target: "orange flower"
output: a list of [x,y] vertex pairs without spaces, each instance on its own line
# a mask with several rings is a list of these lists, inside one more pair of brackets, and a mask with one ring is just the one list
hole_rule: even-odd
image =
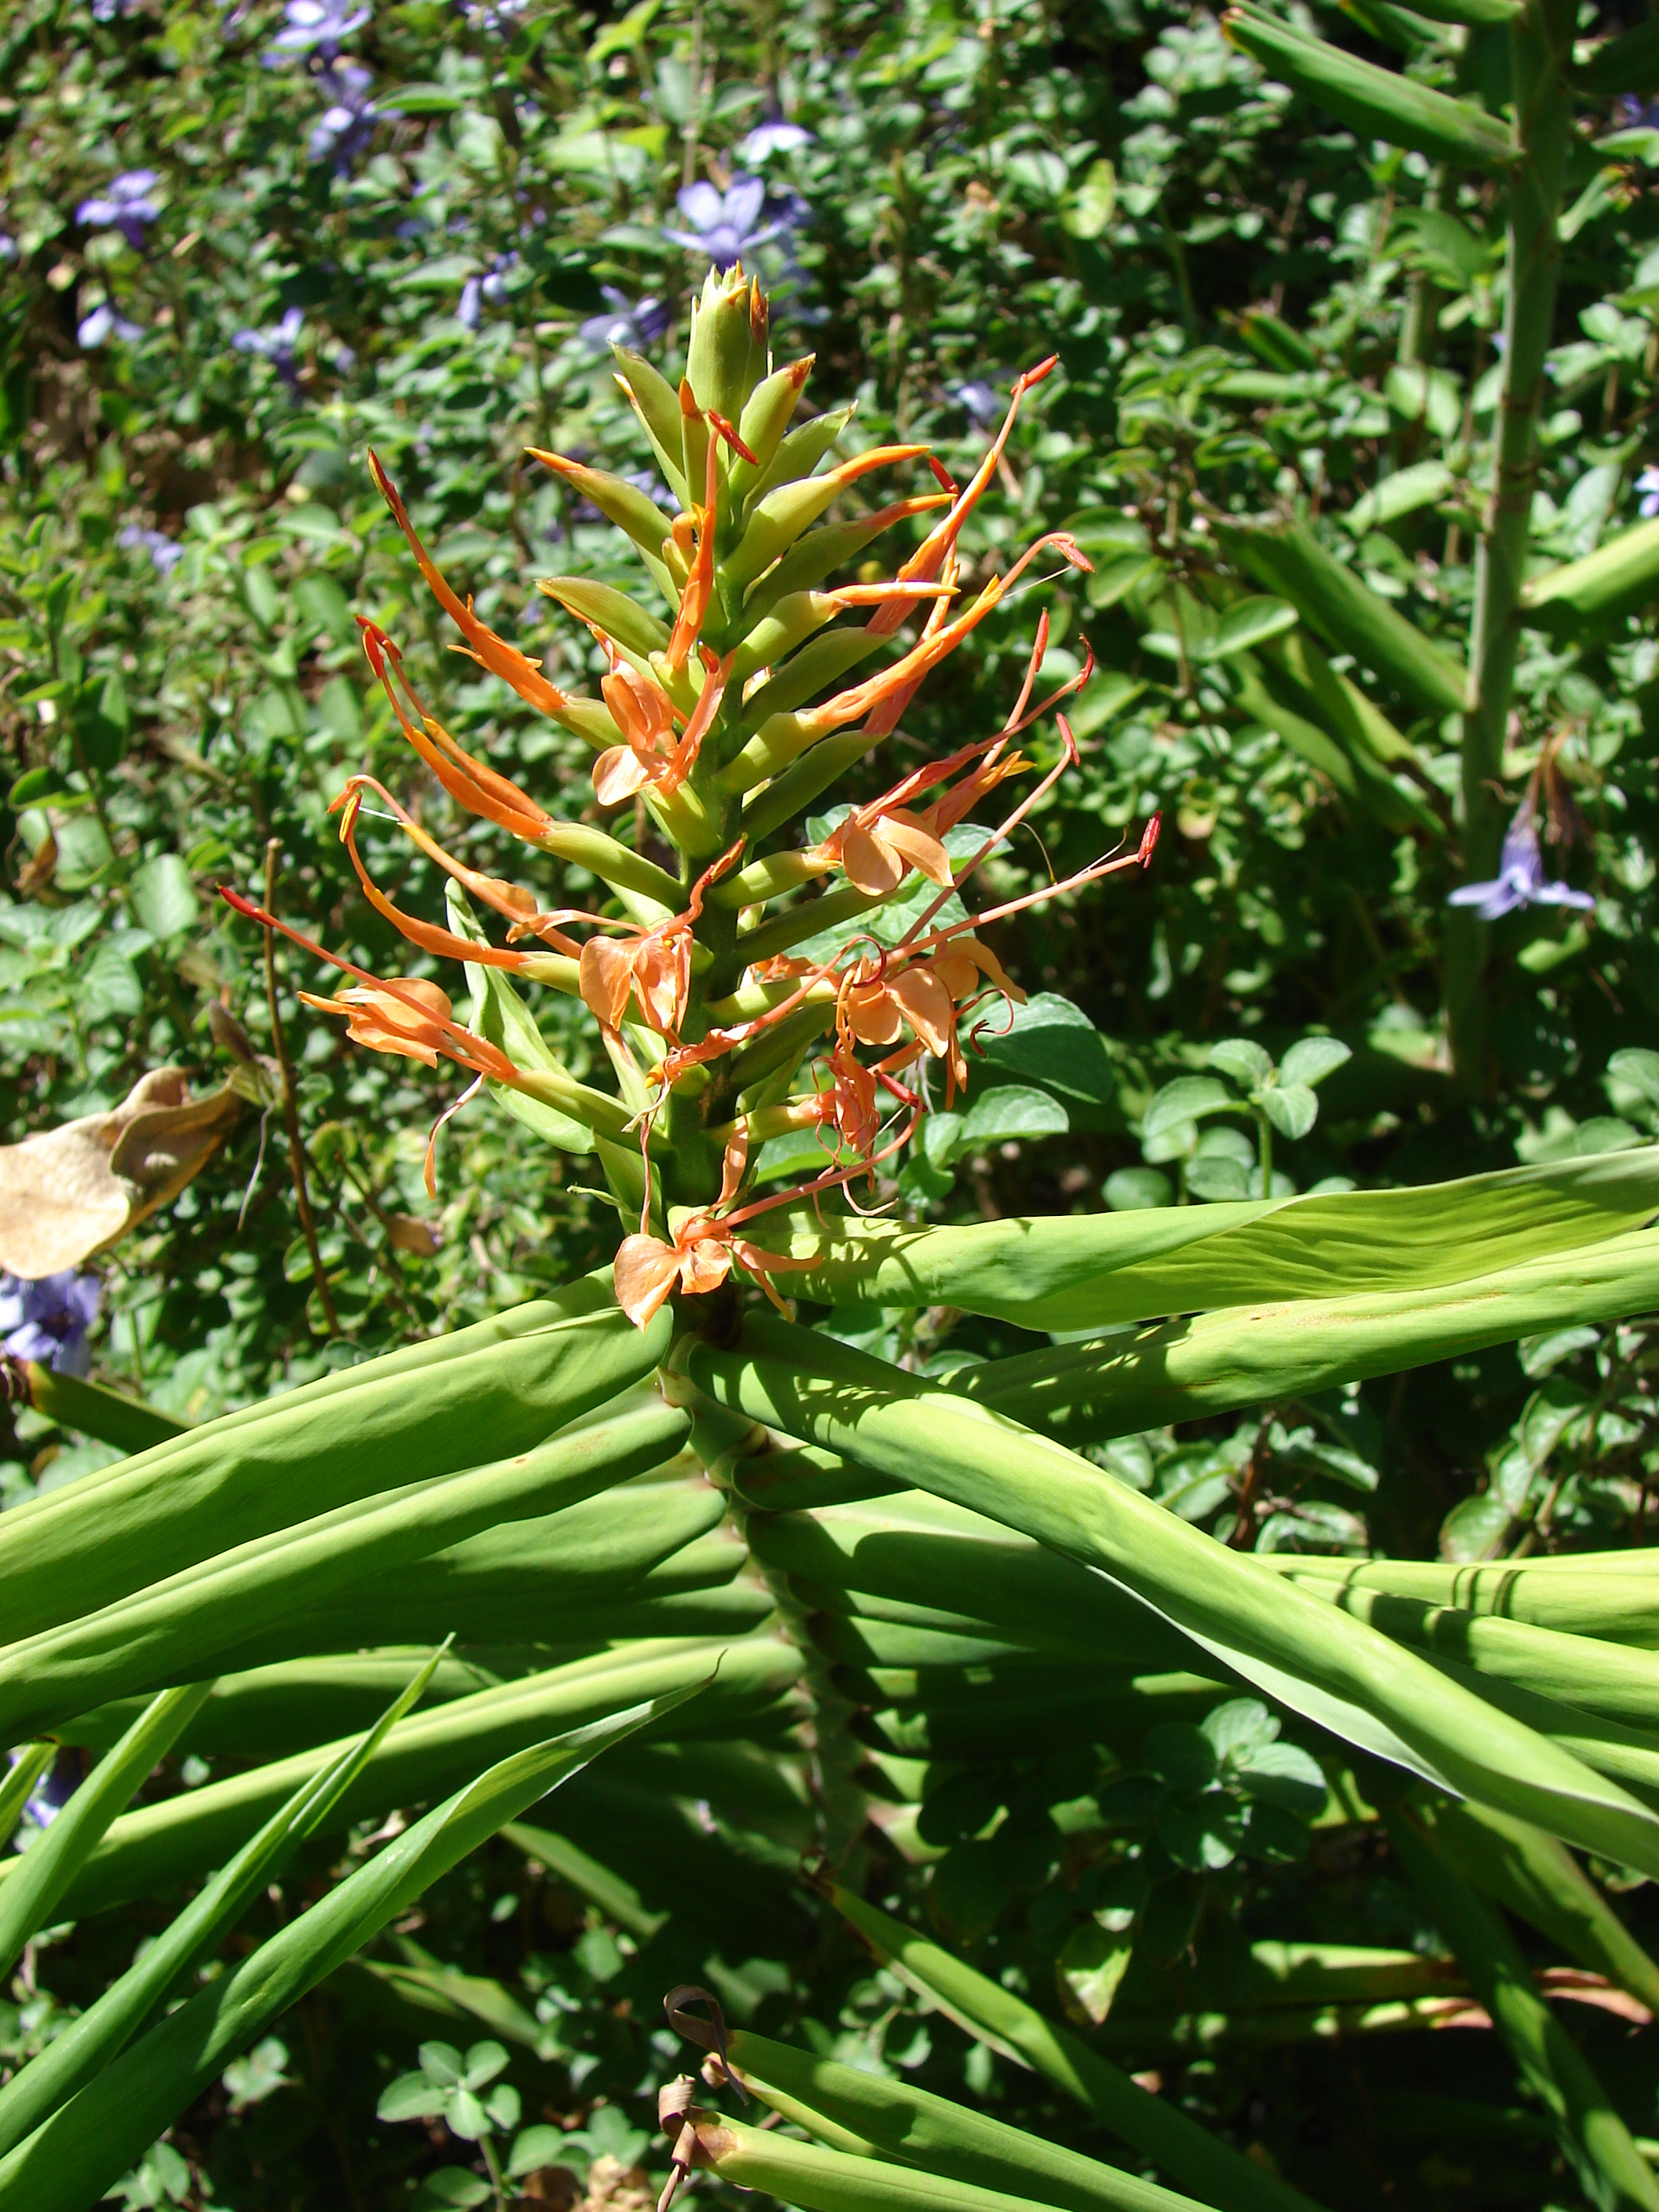
[[237,912],[282,934],[320,960],[352,976],[361,988],[325,1000],[301,992],[305,1002],[347,1017],[352,1036],[372,1048],[416,1059],[433,1067],[442,1056],[489,1079],[516,1085],[521,1073],[499,1048],[453,1021],[450,1000],[437,985],[425,979],[381,979],[333,952],[222,884],[219,894]]
[[[406,738],[446,790],[471,811],[493,822],[526,842],[534,842],[551,824],[551,817],[508,779],[469,755],[440,724],[428,715],[404,672],[400,649],[380,627],[359,616],[366,654],[393,708]],[[394,673],[424,726],[417,730],[406,711],[392,679]]]
[[[925,676],[952,653],[1000,604],[1030,563],[1043,551],[1052,547],[1070,567],[1091,572],[1092,564],[1070,534],[1053,532],[1034,542],[1005,574],[993,578],[970,604],[948,622],[942,617],[947,603],[942,599],[915,645],[886,668],[799,716],[793,750],[799,752],[851,722],[861,722],[871,740],[890,731]],[[756,769],[749,781],[775,771],[769,764]],[[867,628],[873,631],[882,618],[879,614]]]
[[841,1142],[853,1148],[865,1164],[872,1164],[882,1132],[876,1097],[879,1089],[914,1111],[921,1106],[920,1095],[896,1081],[896,1074],[920,1059],[923,1046],[913,1041],[872,1067],[859,1060],[843,1042],[838,1043],[827,1060],[832,1083],[823,1095],[823,1120],[833,1124]]
[[[688,1295],[705,1294],[726,1281],[734,1261],[744,1266],[780,1311],[787,1311],[769,1278],[771,1273],[810,1267],[812,1260],[773,1254],[734,1234],[739,1224],[770,1204],[768,1200],[722,1221],[712,1211],[691,1215],[678,1230],[671,1244],[648,1233],[648,1213],[642,1220],[641,1231],[623,1240],[613,1264],[613,1281],[619,1304],[635,1326],[645,1327],[678,1285]],[[726,1147],[719,1207],[731,1205],[746,1164],[747,1138],[739,1132]]]
[[578,984],[583,1000],[601,1023],[612,1030],[620,1028],[632,995],[647,1024],[663,1036],[675,1036],[684,1016],[690,988],[693,925],[700,916],[707,889],[734,864],[745,842],[741,837],[695,882],[686,911],[627,939],[592,938],[581,948]]
[[469,1069],[478,1079],[439,1117],[429,1136],[425,1159],[425,1180],[429,1194],[436,1197],[434,1152],[438,1132],[488,1079],[520,1089],[527,1088],[524,1074],[497,1047],[454,1021],[449,997],[435,983],[422,978],[380,979],[335,954],[228,887],[221,884],[220,896],[237,912],[278,932],[319,959],[356,979],[356,988],[343,990],[331,1000],[303,991],[297,994],[302,1002],[319,1011],[345,1016],[352,1041],[380,1052],[418,1060],[434,1069],[441,1057]]
[[691,769],[726,688],[733,656],[719,662],[705,647],[702,653],[706,678],[696,707],[678,745],[673,738],[674,708],[656,681],[622,659],[608,639],[602,639],[611,656],[611,671],[601,682],[602,695],[627,742],[600,753],[592,771],[596,795],[602,805],[617,805],[646,787],[672,795]]
[[[957,495],[949,512],[899,571],[899,581],[928,580],[939,575],[946,559],[951,556],[963,528],[981,498],[997,469],[1026,393],[1045,380],[1057,365],[1058,356],[1052,356],[1017,378],[1012,388],[1010,406],[1002,426],[967,487]],[[904,621],[905,602],[896,599],[869,625],[879,635],[891,635]]]
[[[381,789],[373,778],[354,777],[330,807],[342,809],[340,834],[364,892],[372,906],[412,944],[434,956],[520,971],[532,955],[465,939],[447,929],[407,915],[375,886],[359,854],[356,842],[356,825],[364,787]],[[535,902],[518,887],[477,876],[453,863],[449,872],[461,880],[493,885],[492,904],[507,907],[520,921],[535,919]]]
[[690,939],[689,931],[675,931],[670,923],[625,940],[596,936],[583,945],[579,964],[579,988],[585,1003],[604,1025],[616,1030],[626,1017],[630,997],[635,999],[647,1025],[665,1036],[675,1034],[684,1011],[690,988]]
[[355,844],[355,821],[363,791],[374,791],[411,842],[471,894],[509,921],[508,944],[532,934],[569,957],[578,957],[580,947],[557,927],[559,923],[591,921],[592,917],[572,910],[541,911],[532,892],[521,885],[483,874],[455,860],[417,823],[378,780],[363,773],[351,775],[329,810],[345,809],[341,832],[365,890],[373,903],[415,943],[476,963],[509,965],[512,960],[495,957],[491,949],[455,938],[441,948],[421,933],[428,925],[412,923],[379,893],[368,878]]
[[672,675],[684,665],[700,635],[714,588],[714,546],[718,526],[719,449],[722,441],[740,458],[756,465],[756,456],[743,442],[732,424],[714,410],[698,409],[688,380],[682,380],[679,394],[683,419],[702,419],[708,433],[705,467],[704,499],[676,519],[672,533],[673,545],[688,565],[688,576],[664,661]]
[[371,448],[368,455],[371,472],[432,592],[467,641],[463,650],[489,672],[501,677],[528,703],[556,718],[569,703],[567,696],[550,683],[534,663],[473,616],[471,600],[463,605],[431,560],[413,528],[397,489]]
[[931,959],[911,958],[896,969],[887,960],[858,962],[843,978],[837,1000],[836,1026],[843,1048],[849,1051],[854,1044],[894,1045],[908,1029],[921,1050],[947,1064],[947,1103],[967,1078],[967,1066],[957,1029],[959,1006],[981,990],[981,975],[1012,1004],[1024,1003],[1024,994],[1008,978],[994,954],[970,937],[941,932],[942,949]]
[[951,886],[951,862],[944,847],[925,823],[905,809],[879,804],[857,811],[803,857],[812,864],[840,867],[850,881],[868,896],[884,896],[897,889],[912,866],[937,884]]
[[392,984],[348,987],[330,998],[301,990],[297,994],[302,1003],[325,1012],[345,1015],[350,1041],[375,1051],[416,1060],[435,1070],[440,1056],[447,1057],[448,1034],[453,1028],[451,1000],[437,984],[424,979],[410,978]]

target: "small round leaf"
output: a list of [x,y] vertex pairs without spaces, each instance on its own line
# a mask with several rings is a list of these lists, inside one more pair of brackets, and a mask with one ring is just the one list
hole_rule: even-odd
[[1273,1126],[1287,1139],[1295,1139],[1305,1136],[1318,1119],[1318,1102],[1313,1089],[1304,1084],[1288,1084],[1262,1092],[1261,1108]]
[[1283,1085],[1316,1085],[1352,1058],[1351,1049],[1337,1039],[1327,1036],[1307,1036],[1292,1045],[1280,1063],[1280,1081]]
[[1231,1039],[1217,1043],[1208,1055],[1212,1065],[1219,1068],[1247,1091],[1259,1088],[1272,1075],[1273,1064],[1271,1057],[1261,1046],[1246,1039]]
[[1224,1085],[1211,1077],[1182,1077],[1164,1086],[1154,1097],[1147,1109],[1142,1125],[1142,1139],[1154,1137],[1180,1123],[1229,1108],[1237,1103]]

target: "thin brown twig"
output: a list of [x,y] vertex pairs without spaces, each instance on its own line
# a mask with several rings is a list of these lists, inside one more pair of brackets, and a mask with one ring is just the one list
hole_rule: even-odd
[[[274,1046],[282,1079],[283,1117],[297,1211],[318,1296],[330,1337],[338,1337],[342,1333],[319,1249],[305,1170],[305,1150],[301,1133],[292,1066],[281,1018],[276,969],[274,930],[265,927],[264,969],[267,999]],[[266,842],[264,902],[267,912],[274,911],[276,865],[282,849],[280,841],[273,837]]]

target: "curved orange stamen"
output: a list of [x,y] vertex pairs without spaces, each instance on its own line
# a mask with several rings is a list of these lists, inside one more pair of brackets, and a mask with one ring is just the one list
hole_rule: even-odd
[[348,852],[361,885],[371,905],[409,941],[433,956],[522,972],[526,962],[535,956],[468,940],[448,930],[407,915],[374,884],[356,845],[356,822],[361,805],[361,789],[352,789],[343,795],[339,836]]
[[410,522],[400,496],[372,448],[367,454],[371,472],[434,595],[466,639],[468,653],[483,667],[503,678],[526,702],[555,718],[569,704],[567,696],[550,682],[534,663],[475,617],[470,601],[464,605],[432,561]]
[[[404,671],[401,651],[389,635],[366,617],[357,617],[367,657],[396,714],[404,734],[446,790],[471,811],[493,822],[526,842],[535,842],[550,824],[551,817],[508,779],[471,756],[424,708]],[[420,717],[422,727],[417,728],[402,703],[392,679],[394,676]]]

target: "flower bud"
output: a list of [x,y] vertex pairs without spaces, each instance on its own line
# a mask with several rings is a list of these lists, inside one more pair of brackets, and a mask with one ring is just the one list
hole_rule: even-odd
[[763,325],[758,371],[752,364],[754,337],[750,284],[738,264],[722,274],[711,268],[700,300],[694,303],[686,372],[697,406],[714,410],[733,423],[738,421],[754,384],[765,368],[764,329]]

